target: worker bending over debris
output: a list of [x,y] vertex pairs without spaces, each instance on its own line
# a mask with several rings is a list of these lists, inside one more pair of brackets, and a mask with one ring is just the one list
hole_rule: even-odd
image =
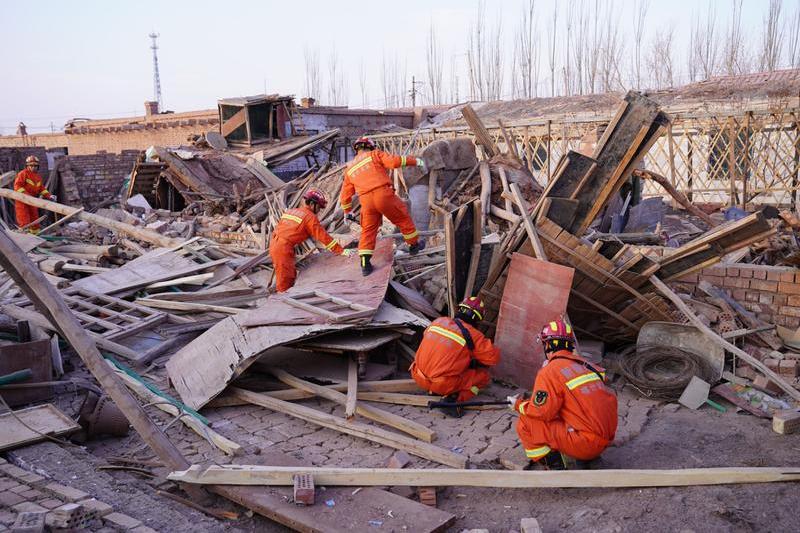
[[[490,375],[487,368],[495,365],[499,362],[500,352],[476,327],[483,317],[484,305],[478,297],[467,297],[459,305],[454,318],[446,317],[437,318],[425,331],[410,369],[411,375],[418,385],[429,392],[446,396],[447,402],[464,402],[478,394],[481,388],[485,388],[490,383]],[[464,413],[459,406],[445,408],[446,413],[452,416],[459,417]]]
[[372,272],[371,257],[374,252],[378,230],[382,223],[382,217],[385,216],[399,228],[411,254],[415,254],[424,248],[425,242],[418,237],[418,232],[403,201],[396,195],[388,170],[406,166],[418,166],[424,170],[424,161],[420,158],[393,155],[376,149],[375,144],[367,137],[362,136],[354,142],[353,148],[356,152],[355,158],[349,163],[344,175],[340,198],[340,202],[347,219],[355,221],[355,217],[351,214],[353,194],[358,194],[361,206],[361,233],[358,252],[361,259],[362,274],[366,276]]
[[[56,197],[49,192],[44,186],[41,175],[38,173],[39,165],[39,158],[33,155],[26,157],[26,168],[18,173],[14,182],[14,190],[20,193],[56,201]],[[21,228],[30,224],[27,230],[32,233],[38,233],[40,228],[39,224],[31,224],[33,222],[39,218],[39,212],[37,207],[26,204],[20,201],[15,201],[15,212],[17,225]]]
[[563,454],[583,462],[597,458],[613,440],[617,426],[617,401],[615,393],[606,385],[604,369],[590,363],[575,352],[576,339],[571,326],[562,320],[556,320],[547,324],[537,338],[542,344],[547,358],[537,375],[531,399],[519,399],[517,395],[507,397],[511,406],[519,415],[516,429],[529,460],[528,470],[539,464],[551,469],[565,469]]
[[295,253],[294,247],[311,237],[322,244],[325,248],[335,254],[348,256],[352,255],[353,251],[343,249],[341,245],[326,232],[317,217],[318,212],[327,205],[327,200],[321,192],[315,189],[310,189],[303,195],[304,205],[299,208],[287,209],[282,215],[273,232],[269,250],[275,274],[277,292],[284,292],[293,286],[296,278]]

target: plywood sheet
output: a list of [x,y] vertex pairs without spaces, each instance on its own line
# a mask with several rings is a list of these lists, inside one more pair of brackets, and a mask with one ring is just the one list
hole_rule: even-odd
[[[301,271],[295,286],[285,293],[271,295],[263,306],[242,316],[240,324],[246,327],[273,325],[308,324],[320,324],[329,321],[325,316],[294,307],[284,301],[285,297],[317,290],[348,301],[376,309],[385,297],[392,270],[394,245],[392,239],[382,239],[377,242],[372,261],[375,270],[367,277],[362,276],[359,262],[356,258],[338,256],[326,253],[320,254],[313,258],[309,265]],[[367,317],[352,323],[367,323],[371,319]],[[347,312],[340,309],[337,313]]]
[[0,452],[43,440],[43,436],[28,427],[32,428],[40,432],[57,436],[67,434],[80,429],[77,424],[51,404],[45,404],[16,411],[0,414]]
[[[326,333],[353,328],[353,324],[313,324],[290,326],[270,326],[244,327],[241,322],[247,312],[223,320],[172,356],[166,366],[171,381],[184,403],[197,410],[224,390],[231,381],[240,375],[268,349],[303,339],[315,337]],[[369,324],[360,326],[361,328],[372,327],[376,328],[409,325],[425,326],[427,322],[413,314],[383,302]]]
[[571,288],[574,269],[515,253],[512,258],[501,302],[494,342],[501,352],[500,362],[493,370],[494,377],[511,382],[521,387],[530,388],[545,358],[541,345],[535,340],[538,334],[546,323],[565,314]]
[[[46,339],[37,341],[12,344],[0,347],[0,376],[28,368],[32,370],[32,378],[27,382],[46,382],[52,379],[52,368],[51,341]],[[49,399],[53,397],[53,386],[42,386],[37,388],[17,389],[8,389],[0,391],[0,396],[12,407]]]

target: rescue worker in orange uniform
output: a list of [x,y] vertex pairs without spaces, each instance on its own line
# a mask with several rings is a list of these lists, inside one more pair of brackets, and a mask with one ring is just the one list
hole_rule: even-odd
[[[26,158],[26,168],[18,173],[14,182],[14,190],[17,192],[54,201],[56,201],[56,197],[49,192],[44,186],[41,175],[38,173],[39,165],[39,160],[35,155],[31,155]],[[20,201],[16,201],[15,206],[16,222],[19,227],[23,227],[38,219],[40,215],[37,207],[26,204]],[[28,227],[27,231],[37,234],[40,228],[38,223]]]
[[538,463],[550,469],[565,469],[563,454],[583,462],[597,458],[613,440],[617,427],[617,399],[615,394],[605,383],[604,369],[589,362],[575,352],[576,340],[571,326],[562,320],[556,320],[546,325],[538,337],[543,346],[547,358],[542,369],[538,372],[530,399],[520,399],[516,396],[508,396],[509,403],[519,415],[516,429],[530,463],[525,469],[533,469]]
[[286,210],[281,217],[273,232],[269,250],[273,263],[276,280],[276,292],[284,292],[293,286],[296,278],[295,253],[294,247],[311,237],[322,244],[325,248],[335,254],[348,256],[352,255],[353,250],[346,250],[324,230],[317,217],[320,210],[325,208],[327,201],[322,193],[315,189],[309,189],[304,195],[304,205],[299,208]]
[[[454,318],[446,317],[437,318],[425,331],[410,370],[412,377],[420,387],[430,392],[447,397],[445,401],[452,402],[461,402],[469,400],[490,383],[490,376],[488,368],[497,364],[500,357],[499,349],[476,328],[483,316],[484,303],[478,297],[467,297],[460,304]],[[447,414],[458,417],[462,414],[461,408],[445,408]]]
[[395,193],[388,170],[406,166],[418,166],[424,170],[424,161],[420,158],[393,155],[376,149],[374,144],[368,137],[361,137],[352,144],[357,154],[345,170],[340,202],[346,218],[355,221],[355,217],[351,214],[353,194],[358,194],[361,206],[361,234],[358,253],[361,259],[362,274],[366,276],[372,272],[371,257],[374,251],[378,231],[382,223],[382,217],[385,216],[399,228],[405,241],[409,246],[410,253],[414,255],[424,248],[425,244],[419,237],[416,228],[405,204]]

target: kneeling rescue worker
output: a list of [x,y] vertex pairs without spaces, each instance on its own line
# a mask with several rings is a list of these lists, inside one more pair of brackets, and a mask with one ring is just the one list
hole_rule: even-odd
[[371,257],[374,252],[378,230],[382,223],[382,217],[385,216],[399,228],[411,254],[414,255],[424,248],[425,242],[419,239],[418,233],[405,204],[395,193],[388,170],[406,166],[416,166],[424,168],[424,162],[421,158],[393,155],[376,149],[375,144],[367,137],[362,136],[355,141],[353,145],[356,155],[345,170],[340,199],[340,203],[347,219],[355,221],[355,217],[351,214],[353,194],[358,194],[361,206],[361,233],[358,250],[361,261],[362,275],[367,276],[372,272]]
[[[490,383],[490,375],[487,368],[495,365],[499,362],[500,352],[476,327],[483,317],[484,305],[478,297],[468,297],[461,302],[454,318],[446,317],[437,318],[425,331],[410,370],[412,377],[420,387],[432,393],[447,396],[446,402],[461,402],[469,400]],[[454,407],[444,411],[451,416],[461,416],[461,409]]]
[[537,375],[531,398],[524,400],[514,396],[507,397],[513,408],[519,415],[516,429],[530,463],[525,469],[531,469],[539,464],[551,469],[565,469],[563,454],[583,462],[597,458],[613,440],[617,426],[617,399],[615,394],[605,383],[604,369],[590,363],[575,352],[576,340],[571,326],[562,320],[556,320],[546,325],[538,337],[543,346],[547,359]]
[[325,248],[335,254],[349,256],[354,251],[343,249],[341,245],[327,233],[316,216],[327,205],[327,201],[322,193],[315,189],[309,189],[304,195],[304,205],[299,208],[285,210],[274,230],[269,249],[273,264],[276,280],[276,292],[284,292],[293,286],[296,278],[295,255],[294,247],[311,237],[322,244]]
[[[18,173],[14,181],[14,191],[35,197],[39,197],[53,201],[56,201],[56,197],[49,192],[45,187],[41,176],[38,172],[39,168],[39,158],[33,155],[26,157],[26,168]],[[17,200],[15,203],[15,212],[17,225],[21,228],[33,222],[39,218],[39,212],[37,207],[29,205]],[[28,227],[27,231],[37,234],[40,228],[38,223]]]

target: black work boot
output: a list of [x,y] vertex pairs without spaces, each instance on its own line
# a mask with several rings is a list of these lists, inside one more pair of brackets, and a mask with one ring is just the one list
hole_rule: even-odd
[[[454,406],[452,407],[443,407],[442,410],[445,415],[455,418],[461,418],[463,415],[463,408]],[[454,395],[447,396],[443,401],[450,403],[457,403],[457,394],[452,394]]]
[[426,244],[424,239],[418,239],[417,243],[409,246],[409,252],[411,256],[415,255],[421,251],[425,249]]
[[361,264],[362,276],[367,276],[373,272],[374,268],[371,264],[371,256],[367,255],[361,255]]
[[541,459],[541,463],[549,470],[566,470],[566,465],[562,456],[561,453],[555,450],[551,450],[546,456]]

